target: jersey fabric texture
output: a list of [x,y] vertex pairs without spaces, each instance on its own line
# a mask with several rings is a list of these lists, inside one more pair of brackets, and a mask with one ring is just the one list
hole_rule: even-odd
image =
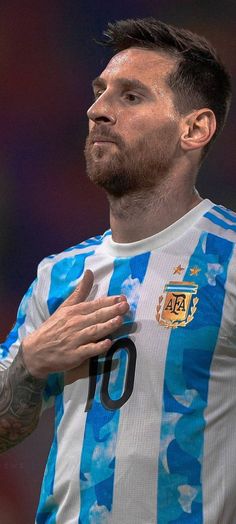
[[16,324],[1,348],[1,369],[8,367],[17,353],[21,339],[41,325],[72,292],[88,267],[94,272],[95,282],[89,298],[124,293],[131,307],[122,328],[114,334],[112,347],[104,356],[92,359],[78,369],[62,374],[50,374],[44,393],[44,407],[55,404],[55,433],[45,472],[36,520],[39,524],[236,524],[236,470],[235,466],[236,444],[236,214],[207,200],[203,200],[200,204],[165,230],[153,236],[131,244],[118,244],[113,241],[109,230],[103,236],[92,238],[59,254],[44,259],[39,266],[37,279],[28,290],[20,306]]

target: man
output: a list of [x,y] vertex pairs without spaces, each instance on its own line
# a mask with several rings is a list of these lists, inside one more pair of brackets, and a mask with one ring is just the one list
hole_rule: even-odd
[[235,266],[236,217],[234,213],[201,198],[195,188],[196,176],[203,158],[225,122],[230,100],[230,83],[228,75],[215,52],[204,38],[152,19],[119,21],[108,26],[105,43],[113,48],[114,54],[104,71],[93,82],[95,100],[88,112],[89,130],[85,151],[88,175],[94,183],[105,188],[110,204],[111,230],[60,254],[46,259],[39,266],[38,277],[21,304],[16,325],[2,348],[2,380],[5,387],[2,403],[1,444],[2,451],[19,441],[36,426],[43,401],[45,407],[54,401],[56,411],[55,434],[45,473],[36,522],[41,523],[73,524],[96,523],[129,524],[236,523],[236,473],[233,464],[235,453],[236,407],[235,352],[236,347],[235,306],[236,291]]

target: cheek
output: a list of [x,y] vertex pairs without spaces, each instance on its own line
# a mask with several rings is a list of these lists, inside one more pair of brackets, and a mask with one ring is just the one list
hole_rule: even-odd
[[130,126],[130,133],[126,135],[127,139],[127,143],[132,147],[140,150],[140,152],[146,150],[147,152],[158,146],[159,148],[164,141],[165,135],[165,131],[163,136],[163,129],[164,125],[162,124],[157,125],[157,121],[155,120],[144,118],[140,120],[135,118],[131,119]]
[[136,150],[142,152],[146,151],[148,155],[152,151],[158,150],[161,151],[170,150],[176,147],[179,140],[179,131],[177,121],[167,120],[161,121],[156,118],[154,119],[143,119],[139,120],[135,118],[131,120],[129,127],[130,131],[129,133],[127,128],[123,135],[127,145]]
[[117,132],[119,127],[119,132],[123,138],[128,140],[129,142],[133,142],[146,136],[146,135],[156,131],[157,127],[157,119],[153,120],[152,118],[148,117],[147,112],[145,114],[139,115],[128,114],[122,115],[122,117],[118,123]]

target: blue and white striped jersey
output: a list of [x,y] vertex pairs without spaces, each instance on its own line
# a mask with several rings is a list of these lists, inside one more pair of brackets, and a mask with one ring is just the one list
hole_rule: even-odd
[[110,231],[54,256],[44,259],[39,266],[37,278],[22,301],[15,326],[1,349],[1,368],[8,366],[16,354],[21,340],[46,320],[73,290],[87,267],[94,272],[96,280],[90,297],[125,293],[131,307],[123,326],[113,337],[113,345],[105,356],[92,359],[74,372],[50,375],[44,393],[45,406],[55,402],[55,433],[45,472],[36,522],[44,524],[236,524],[236,470],[234,464],[236,446],[236,214],[205,199],[182,218],[159,234],[131,244],[117,244],[112,239]]

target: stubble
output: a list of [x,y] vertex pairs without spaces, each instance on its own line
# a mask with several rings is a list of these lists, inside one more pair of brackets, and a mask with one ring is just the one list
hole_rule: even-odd
[[93,143],[94,137],[98,131],[91,132],[86,141],[85,154],[87,169],[87,174],[92,182],[101,187],[110,195],[119,198],[129,194],[149,191],[158,186],[168,175],[171,169],[178,145],[177,134],[177,127],[176,123],[170,122],[157,130],[151,132],[139,138],[132,144],[126,144],[122,138],[112,133],[102,123],[99,132],[103,137],[114,141],[115,143],[98,146]]

